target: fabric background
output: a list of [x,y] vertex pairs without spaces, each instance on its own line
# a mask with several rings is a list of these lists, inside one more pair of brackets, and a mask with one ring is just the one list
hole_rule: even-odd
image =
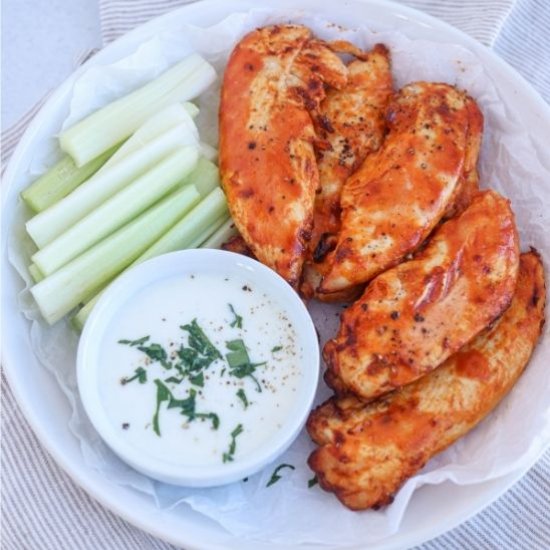
[[[99,550],[153,549],[168,550],[174,548],[134,527],[106,510],[72,482],[41,447],[19,409],[3,375],[1,381],[2,400],[1,423],[2,540],[1,547],[6,550]],[[493,49],[524,76],[539,92],[550,103],[550,2],[544,0],[403,0],[404,4],[427,12],[454,25]],[[537,464],[503,496],[475,517],[449,532],[420,546],[416,550],[501,550],[545,550],[550,548],[550,449]],[[99,0],[103,39],[105,44],[149,19],[185,4],[190,0]],[[14,126],[2,132],[2,166],[7,161],[23,132],[41,106],[41,101]]]

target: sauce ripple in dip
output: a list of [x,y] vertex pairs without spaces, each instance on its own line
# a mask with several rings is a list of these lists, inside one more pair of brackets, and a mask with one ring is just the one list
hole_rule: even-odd
[[246,458],[276,435],[294,410],[302,377],[303,350],[297,341],[295,327],[271,293],[243,276],[207,273],[198,275],[189,274],[161,279],[139,290],[111,319],[105,330],[100,354],[98,379],[100,395],[108,418],[123,439],[141,453],[174,465],[195,466],[219,465]]

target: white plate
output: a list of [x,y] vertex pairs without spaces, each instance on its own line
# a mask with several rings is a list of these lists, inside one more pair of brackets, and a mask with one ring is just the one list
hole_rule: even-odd
[[[183,22],[206,26],[214,24],[231,13],[259,6],[254,0],[213,0],[188,5],[139,27],[104,49],[71,76],[51,97],[33,121],[18,146],[5,173],[3,189],[2,282],[2,316],[4,335],[3,365],[11,387],[26,417],[42,443],[66,472],[83,488],[108,508],[139,527],[167,541],[188,548],[237,548],[245,550],[275,548],[272,544],[246,540],[236,540],[212,521],[184,507],[169,511],[158,510],[151,499],[130,489],[112,484],[85,465],[78,443],[67,427],[71,409],[53,376],[41,367],[32,353],[28,336],[28,324],[17,308],[16,295],[23,284],[7,260],[7,229],[11,226],[15,204],[28,166],[34,151],[33,143],[52,135],[67,112],[71,88],[76,78],[91,66],[112,62],[131,53],[141,43],[159,31],[176,27]],[[464,34],[444,23],[415,10],[383,0],[326,2],[315,0],[264,0],[261,6],[292,10],[302,8],[344,26],[354,26],[359,21],[366,23],[374,30],[380,25],[386,27],[390,25],[412,38],[426,38],[432,41],[453,42],[467,47],[476,54],[497,86],[507,105],[513,107],[536,144],[550,143],[550,110],[540,97],[518,74],[486,48]],[[373,547],[383,549],[413,546],[454,527],[489,504],[526,472],[519,471],[486,483],[469,486],[457,486],[451,483],[423,487],[414,493],[399,532]],[[532,464],[539,457],[531,456]]]

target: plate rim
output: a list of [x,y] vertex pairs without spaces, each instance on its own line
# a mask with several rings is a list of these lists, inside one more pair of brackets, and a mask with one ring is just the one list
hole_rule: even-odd
[[[107,493],[99,489],[92,476],[85,473],[91,469],[83,465],[74,464],[44,434],[35,413],[23,396],[16,373],[15,360],[6,341],[2,349],[2,368],[18,405],[37,438],[54,460],[73,481],[106,508],[135,526],[163,540],[176,545],[185,544],[189,549],[200,548],[223,548],[215,544],[197,546],[195,541],[182,541],[181,537],[174,537],[155,527],[154,521],[145,522],[118,506]],[[389,9],[407,19],[420,24],[435,26],[448,32],[452,43],[458,36],[462,44],[483,57],[488,57],[533,103],[531,110],[544,115],[550,123],[550,107],[528,81],[493,51],[462,31],[443,21],[414,8],[397,3],[392,0],[353,0],[362,4]],[[5,208],[14,180],[15,168],[46,114],[65,94],[76,77],[98,62],[95,54],[91,59],[75,70],[48,98],[34,117],[16,146],[3,174],[2,197],[2,213]],[[436,528],[421,529],[411,540],[411,544],[418,544],[434,538],[456,527],[480,512],[503,494],[529,470],[550,446],[550,439],[544,448],[526,461],[527,466],[500,478],[504,483],[496,490],[491,490],[489,498],[460,516],[439,524]],[[152,19],[124,34],[100,50],[99,57],[108,56],[110,52],[142,35],[142,39],[146,41],[148,31],[160,25],[176,13],[181,14],[199,5],[221,5],[223,0],[202,0],[187,4]],[[2,239],[2,263],[11,269],[7,256],[7,239],[5,230]],[[376,548],[393,548],[391,540],[393,536],[375,543]],[[3,300],[2,307],[2,322],[7,322],[7,311]],[[263,7],[273,7],[271,0]],[[344,0],[343,7],[352,3]],[[251,0],[245,0],[245,3],[253,4]],[[384,544],[385,540],[391,541],[389,545]]]

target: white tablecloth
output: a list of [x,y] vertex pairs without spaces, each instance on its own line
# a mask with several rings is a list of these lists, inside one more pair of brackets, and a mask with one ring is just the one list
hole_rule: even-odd
[[[139,530],[107,511],[79,488],[63,473],[41,447],[18,408],[3,375],[2,378],[2,449],[1,466],[2,488],[2,548],[6,550],[100,550],[151,549],[168,550],[172,547]],[[515,68],[550,102],[550,1],[542,0],[405,0],[405,4],[425,11],[458,27],[492,48]],[[459,527],[421,546],[422,550],[456,549],[465,550],[545,550],[550,549],[550,449],[523,479],[491,506]],[[150,18],[182,5],[190,0],[100,0],[100,15],[103,38],[106,43]],[[2,133],[2,163],[7,160],[27,124],[38,110],[38,105],[16,125]]]

